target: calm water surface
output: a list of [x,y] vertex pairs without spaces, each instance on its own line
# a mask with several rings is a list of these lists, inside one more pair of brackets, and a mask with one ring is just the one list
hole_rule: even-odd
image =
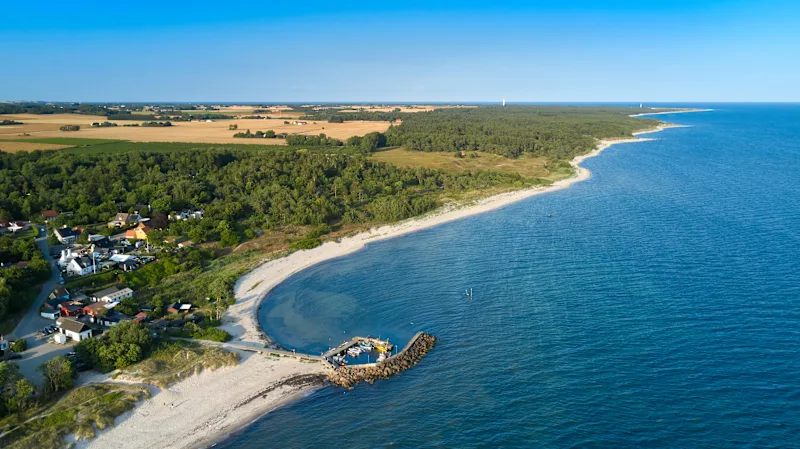
[[[260,317],[265,329],[284,346],[317,353],[355,334],[382,335],[402,344],[420,329],[439,335],[441,343],[418,367],[397,377],[348,392],[331,388],[270,414],[220,446],[227,448],[322,447],[581,447],[620,446],[663,447],[800,446],[800,106],[725,106],[711,113],[665,115],[664,120],[693,126],[655,134],[657,141],[615,146],[585,164],[595,174],[590,180],[563,191],[526,200],[506,208],[370,246],[358,253],[319,265],[290,278],[267,298]],[[464,297],[465,288],[474,288],[474,299]]]

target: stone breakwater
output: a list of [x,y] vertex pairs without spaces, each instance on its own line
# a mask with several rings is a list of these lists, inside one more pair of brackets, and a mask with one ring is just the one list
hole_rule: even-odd
[[382,362],[371,364],[347,366],[340,367],[329,374],[328,381],[333,385],[352,389],[356,385],[362,382],[372,383],[377,379],[387,379],[392,376],[408,369],[419,363],[424,356],[437,344],[438,338],[428,333],[420,332],[414,336],[407,346],[400,352]]

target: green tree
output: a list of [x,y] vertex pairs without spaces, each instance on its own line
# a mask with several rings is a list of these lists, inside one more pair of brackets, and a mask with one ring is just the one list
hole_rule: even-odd
[[52,392],[57,392],[71,388],[74,380],[77,376],[77,372],[70,360],[63,356],[59,356],[46,362],[39,367],[47,381],[46,386],[47,391]]

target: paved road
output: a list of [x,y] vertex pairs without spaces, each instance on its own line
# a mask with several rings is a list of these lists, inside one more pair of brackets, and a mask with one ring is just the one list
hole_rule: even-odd
[[57,356],[71,351],[73,345],[59,345],[48,343],[46,338],[41,340],[36,339],[39,330],[54,323],[54,321],[42,318],[39,313],[39,308],[44,299],[58,286],[58,278],[60,273],[49,252],[47,240],[47,227],[33,224],[39,228],[39,236],[36,241],[45,258],[51,265],[51,277],[45,284],[37,299],[26,313],[14,331],[9,335],[8,339],[13,340],[20,338],[26,338],[29,348],[21,354],[23,358],[15,361],[20,367],[21,373],[34,382],[40,384],[43,380],[41,374],[37,369],[39,365]]

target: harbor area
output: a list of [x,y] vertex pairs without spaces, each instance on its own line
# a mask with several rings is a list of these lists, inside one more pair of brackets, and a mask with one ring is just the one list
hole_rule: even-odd
[[392,356],[392,353],[397,351],[397,347],[387,339],[383,340],[377,338],[357,336],[323,353],[322,358],[336,369],[346,365],[368,365],[382,362]]

